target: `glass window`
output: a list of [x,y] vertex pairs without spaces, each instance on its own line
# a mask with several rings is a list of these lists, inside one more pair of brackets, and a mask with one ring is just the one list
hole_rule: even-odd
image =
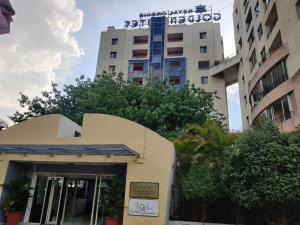
[[198,64],[198,69],[200,70],[204,70],[209,69],[210,65],[209,61],[199,61]]
[[254,49],[249,59],[250,65],[250,66],[251,72],[255,66],[257,62],[256,52],[255,49]]
[[201,84],[208,84],[208,76],[201,76]]
[[284,120],[287,120],[291,118],[292,117],[289,101],[289,96],[285,96],[282,100],[281,102],[282,102],[283,113],[284,115]]
[[144,71],[144,64],[142,63],[135,63],[133,66],[133,72],[140,72]]
[[178,70],[180,67],[180,61],[170,61],[169,66],[170,69],[173,70]]
[[207,32],[200,32],[200,39],[207,39]]
[[143,78],[137,77],[135,79],[134,77],[132,81],[137,84],[139,85],[143,85]]
[[112,41],[112,45],[118,45],[118,38],[113,38]]
[[115,66],[113,65],[111,66],[109,66],[109,73],[114,73],[115,71]]
[[161,55],[153,55],[152,58],[152,63],[161,63],[161,59],[162,59]]
[[200,53],[207,53],[207,46],[201,46],[200,49]]
[[259,40],[260,40],[263,34],[262,24],[260,24],[257,30]]
[[266,60],[266,52],[265,47],[264,47],[261,52],[260,54],[261,56],[261,61],[263,64]]
[[117,52],[110,52],[110,58],[117,58]]
[[178,76],[170,76],[169,79],[169,84],[173,86],[176,86],[180,84],[180,77]]
[[157,42],[157,41],[161,42],[162,40],[162,35],[160,34],[154,34],[153,37],[153,42]]
[[260,9],[259,2],[257,2],[255,6],[255,13],[257,17],[259,15]]

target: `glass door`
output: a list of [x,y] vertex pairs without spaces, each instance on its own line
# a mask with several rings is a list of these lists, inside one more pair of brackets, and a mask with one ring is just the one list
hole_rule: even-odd
[[91,215],[90,225],[98,225],[100,221],[100,224],[103,224],[103,220],[102,213],[101,214],[99,210],[100,206],[100,202],[101,188],[103,178],[100,176],[96,176],[94,192],[93,201],[93,203]]
[[48,177],[47,185],[46,188],[44,201],[43,206],[41,221],[41,224],[46,224],[59,225],[60,223],[60,219],[62,210],[61,209],[61,205],[63,205],[61,200],[63,199],[62,197],[65,184],[64,181],[65,179],[62,177]]

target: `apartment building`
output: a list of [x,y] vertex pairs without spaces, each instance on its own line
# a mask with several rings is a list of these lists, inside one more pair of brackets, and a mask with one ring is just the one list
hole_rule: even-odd
[[101,33],[99,53],[96,73],[98,76],[104,71],[112,73],[117,73],[122,72],[127,79],[143,85],[149,80],[158,79],[167,81],[169,85],[179,89],[187,82],[211,92],[216,92],[219,99],[215,99],[214,105],[218,112],[228,119],[226,89],[227,84],[223,77],[215,76],[210,76],[210,68],[222,62],[224,57],[223,52],[223,40],[221,34],[219,23],[209,22],[182,24],[175,25],[170,22],[170,18],[163,16],[152,16],[149,20],[149,26],[145,28],[139,27],[132,29],[117,29],[110,27]]
[[271,119],[277,123],[282,131],[291,131],[300,124],[300,18],[300,0],[235,0],[234,5],[233,19],[237,54],[240,60],[235,68],[240,89],[240,98],[243,126],[245,130],[254,123],[261,117],[265,116]]

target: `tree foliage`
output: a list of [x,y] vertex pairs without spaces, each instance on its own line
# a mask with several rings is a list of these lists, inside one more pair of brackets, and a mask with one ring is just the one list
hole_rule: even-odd
[[157,132],[166,137],[174,137],[181,133],[187,123],[203,124],[210,115],[221,119],[221,116],[216,113],[213,107],[214,98],[216,97],[214,93],[205,92],[203,89],[193,87],[184,86],[181,90],[177,91],[160,81],[152,81],[143,87],[136,84],[128,82],[124,80],[122,74],[117,75],[104,73],[95,82],[82,76],[76,80],[76,85],[65,85],[63,91],[59,91],[56,84],[52,84],[52,90],[48,92],[43,92],[41,97],[30,98],[22,93],[19,102],[21,107],[25,109],[25,112],[17,112],[10,117],[14,122],[20,122],[24,120],[43,115],[54,113],[62,114],[81,125],[83,113],[100,113],[118,116],[137,122]]
[[177,157],[179,162],[179,167],[177,171],[182,189],[182,192],[186,199],[201,200],[199,201],[213,202],[216,198],[220,197],[222,191],[220,185],[220,173],[225,157],[226,148],[233,144],[238,135],[234,134],[226,133],[220,124],[216,121],[209,119],[201,126],[197,125],[189,125],[183,134],[179,138],[174,140],[177,153]]
[[269,209],[270,213],[269,218],[277,218],[271,220],[275,223],[280,224],[284,223],[284,213],[287,206],[296,203],[299,205],[300,197],[300,160],[299,131],[289,134],[281,134],[276,125],[271,122],[267,121],[260,121],[256,127],[245,132],[238,140],[232,149],[232,153],[225,164],[223,174],[223,182],[227,192],[232,199],[248,209],[261,208]]

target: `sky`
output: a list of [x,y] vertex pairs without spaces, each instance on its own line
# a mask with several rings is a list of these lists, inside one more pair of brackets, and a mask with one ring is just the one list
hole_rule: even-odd
[[[33,96],[39,95],[41,91],[49,90],[52,81],[60,85],[73,83],[76,77],[83,74],[88,77],[94,78],[96,67],[100,37],[100,33],[109,26],[114,26],[118,28],[124,28],[124,20],[137,19],[140,12],[146,12],[178,9],[193,8],[197,5],[204,4],[212,5],[214,11],[220,11],[222,15],[221,30],[224,41],[224,47],[225,57],[233,55],[235,51],[232,16],[233,0],[153,0],[149,1],[139,0],[10,0],[16,12],[10,34],[0,36],[0,117],[11,124],[7,116],[13,114],[18,108],[18,97],[20,92]],[[230,130],[241,130],[242,126],[239,106],[238,85],[233,85],[227,89],[228,97]]]

